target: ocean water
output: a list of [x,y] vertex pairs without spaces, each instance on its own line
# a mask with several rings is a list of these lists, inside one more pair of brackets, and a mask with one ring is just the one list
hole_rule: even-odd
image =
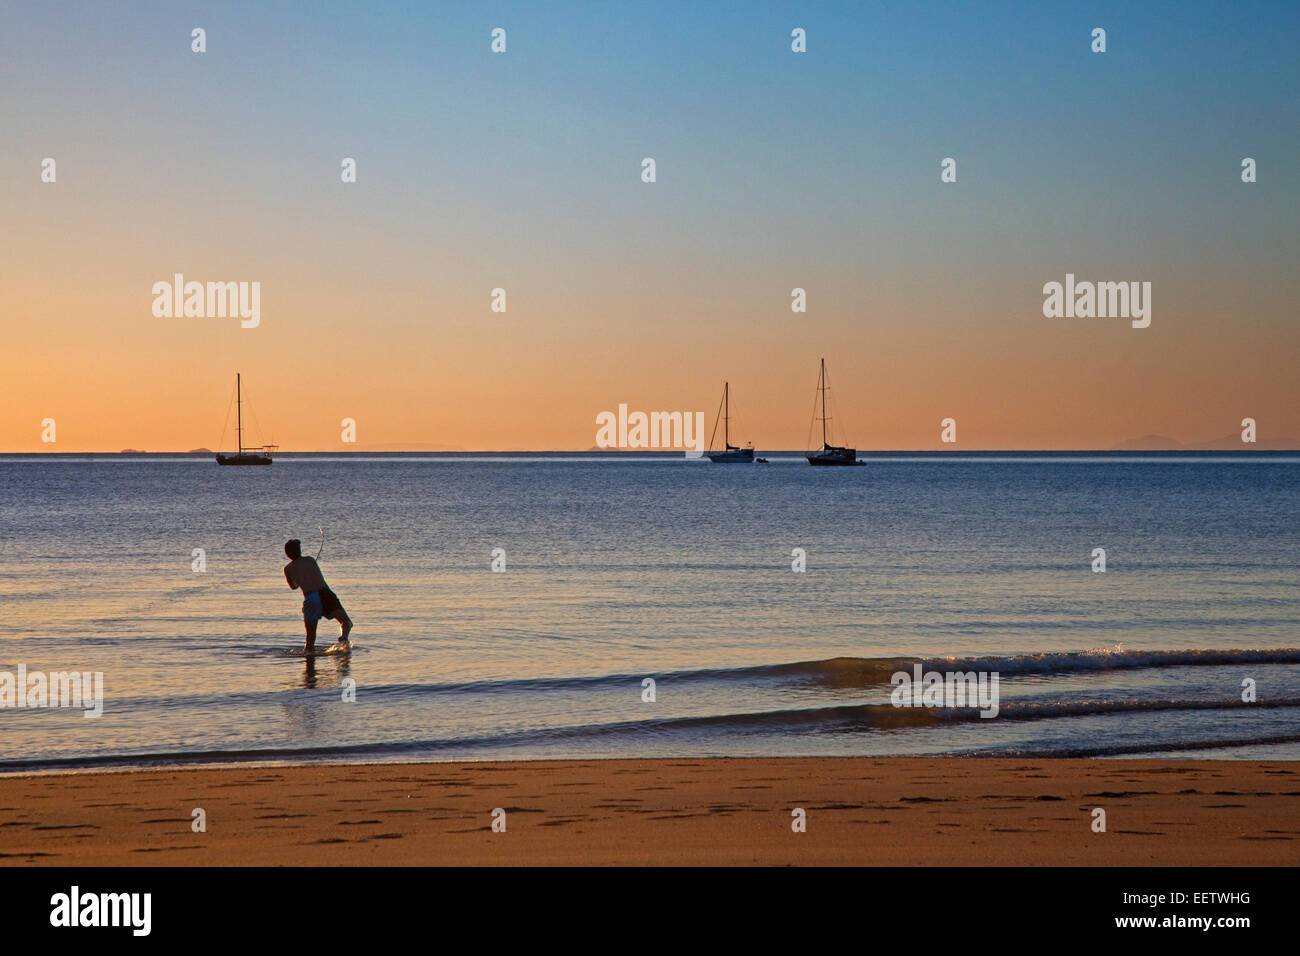
[[[77,709],[0,708],[0,771],[227,760],[472,759],[639,756],[912,754],[1300,758],[1300,454],[902,454],[868,455],[866,468],[813,469],[792,454],[771,454],[771,465],[721,466],[664,455],[280,455],[270,468],[220,468],[207,456],[0,456],[0,672],[103,671],[104,715],[89,720]],[[303,660],[300,596],[284,586],[282,542],[296,536],[315,554],[324,528],[321,568],[356,623],[352,656]],[[891,674],[922,669],[998,673],[999,714],[986,719],[970,708],[893,707]],[[1106,549],[1106,573],[1092,571],[1093,548]],[[807,571],[792,571],[793,549],[804,549]],[[320,646],[333,641],[338,627],[322,621]],[[491,571],[493,549],[504,549],[505,571]],[[643,700],[644,679],[654,679],[655,700]],[[207,570],[191,567],[201,547]],[[1248,679],[1258,699],[1241,700]]]

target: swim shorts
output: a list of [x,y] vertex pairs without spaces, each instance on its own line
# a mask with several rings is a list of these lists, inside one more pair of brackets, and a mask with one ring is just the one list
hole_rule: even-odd
[[332,590],[327,587],[307,595],[303,602],[302,609],[305,623],[319,621],[322,617],[334,619],[337,612],[342,610],[341,604]]

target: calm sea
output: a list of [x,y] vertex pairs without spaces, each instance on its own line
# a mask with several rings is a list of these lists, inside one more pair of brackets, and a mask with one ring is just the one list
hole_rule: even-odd
[[[770,465],[723,466],[653,455],[280,455],[270,468],[219,468],[208,456],[0,456],[0,671],[103,671],[103,717],[71,709],[0,709],[0,770],[235,760],[440,759],[639,756],[931,754],[1300,758],[1300,454],[869,454],[866,468],[812,469],[793,455],[772,454]],[[298,536],[314,555],[325,532],[321,568],[357,624],[351,658],[303,660],[300,599],[282,580],[283,541]],[[920,662],[924,670],[997,672],[1001,706],[993,719],[964,708],[894,708],[890,675]],[[1093,549],[1105,548],[1106,573],[1093,572]],[[505,571],[492,571],[493,549],[503,549]],[[338,633],[322,621],[322,646]],[[807,571],[791,570],[802,548]]]

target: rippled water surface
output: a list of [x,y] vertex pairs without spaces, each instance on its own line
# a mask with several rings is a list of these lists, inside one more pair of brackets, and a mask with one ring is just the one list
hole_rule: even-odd
[[[597,756],[748,754],[1162,754],[1288,758],[1300,757],[1300,455],[1246,455],[880,455],[859,469],[813,469],[791,455],[772,455],[771,465],[721,466],[669,457],[568,455],[280,456],[270,468],[218,468],[209,457],[0,456],[0,671],[103,671],[104,716],[88,720],[76,709],[0,708],[0,761],[6,768],[152,760]],[[315,554],[325,530],[321,568],[357,624],[351,657],[303,660],[300,600],[281,577],[283,540],[297,536]],[[924,669],[999,674],[998,717],[963,708],[892,707],[890,677],[922,660]],[[1106,549],[1106,573],[1091,570],[1097,547]],[[505,571],[491,571],[493,549],[504,550]],[[794,549],[806,553],[806,572],[793,572]],[[193,571],[194,550],[203,549],[207,570]],[[1243,701],[1243,681],[1254,681],[1256,701]],[[645,678],[655,680],[653,703],[643,699]],[[338,632],[323,621],[323,645]]]

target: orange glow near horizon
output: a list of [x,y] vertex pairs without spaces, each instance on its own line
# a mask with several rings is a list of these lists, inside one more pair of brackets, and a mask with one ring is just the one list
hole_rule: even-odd
[[[733,438],[772,450],[804,448],[807,441],[819,356],[826,355],[838,422],[848,441],[865,450],[941,448],[939,421],[958,420],[958,449],[1101,449],[1151,433],[1197,443],[1236,434],[1242,417],[1255,417],[1263,440],[1297,437],[1297,390],[1290,337],[1260,326],[1225,335],[1208,316],[1197,323],[1158,306],[1151,329],[1136,330],[1117,320],[1051,320],[1034,313],[1041,300],[1031,288],[1017,318],[971,313],[962,320],[858,321],[844,310],[793,316],[779,294],[767,308],[738,292],[731,306],[695,307],[672,295],[638,301],[597,290],[609,312],[546,291],[532,302],[516,287],[505,315],[490,313],[486,288],[473,304],[464,288],[442,308],[419,303],[415,291],[356,303],[309,295],[287,301],[276,284],[264,282],[261,325],[242,330],[237,319],[152,317],[148,282],[101,299],[73,288],[6,287],[5,312],[25,319],[8,327],[3,369],[6,391],[0,452],[171,451],[234,446],[233,411],[221,441],[236,370],[244,375],[248,445],[274,441],[285,451],[437,446],[452,450],[583,450],[595,444],[595,415],[624,403],[636,411],[703,411],[710,431],[725,377],[732,385]],[[357,421],[356,445],[341,442],[342,419]],[[879,314],[900,317],[915,311],[900,303],[880,306]],[[41,422],[56,421],[57,443],[41,442]]]

